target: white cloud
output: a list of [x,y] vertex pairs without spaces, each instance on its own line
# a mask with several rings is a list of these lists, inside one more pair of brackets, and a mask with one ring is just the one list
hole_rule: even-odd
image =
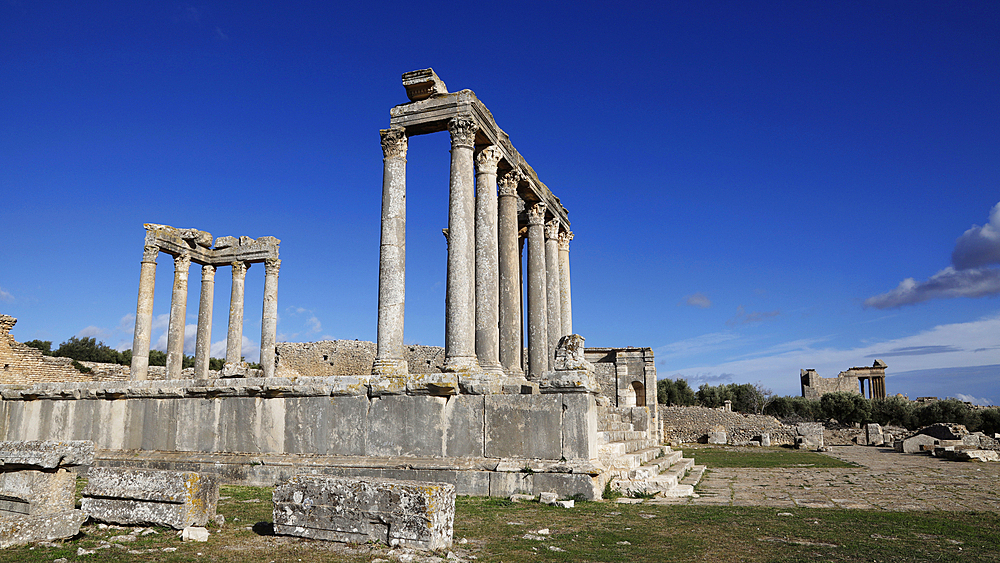
[[14,302],[14,297],[12,294],[0,287],[0,301],[9,302]]
[[76,336],[81,338],[92,337],[100,341],[103,341],[111,336],[110,332],[103,328],[91,325],[79,331]]
[[[887,341],[868,343],[851,349],[823,348],[813,346],[818,342],[800,341],[779,344],[763,351],[755,357],[733,359],[716,364],[703,365],[671,371],[690,380],[699,380],[733,374],[733,381],[740,382],[760,381],[780,394],[798,394],[799,370],[803,368],[815,368],[822,377],[835,377],[839,372],[854,366],[871,365],[875,358],[883,359],[889,366],[887,374],[938,368],[954,368],[1000,364],[1000,347],[995,336],[1000,333],[1000,313],[971,322],[940,325],[914,335]],[[890,393],[898,392],[889,388]]]
[[702,292],[697,292],[685,297],[680,304],[684,304],[695,307],[702,308],[709,308],[712,304],[711,300]]
[[[251,340],[244,335],[241,344],[241,355],[249,362],[259,362],[259,343]],[[210,350],[210,356],[218,358],[225,359],[227,351],[227,340],[221,340],[212,343]]]
[[659,360],[664,360],[668,358],[690,356],[703,353],[735,348],[743,344],[743,337],[733,332],[715,332],[675,342],[656,348],[654,352]]
[[118,325],[117,330],[123,332],[134,333],[135,323],[136,316],[130,313],[123,316],[120,320]]
[[167,329],[169,325],[169,313],[165,313],[160,315],[154,316],[152,320],[151,329],[154,332]]
[[914,304],[933,299],[944,299],[960,297],[975,298],[1000,294],[1000,269],[985,267],[994,264],[1000,264],[1000,202],[991,209],[988,223],[983,226],[975,225],[957,239],[951,258],[952,265],[941,270],[926,281],[918,281],[913,278],[905,278],[894,290],[868,298],[863,303],[864,307],[882,309]]
[[976,405],[989,406],[993,404],[989,398],[977,398],[973,396],[960,393],[956,393],[955,397],[961,401],[968,402]]
[[997,203],[991,210],[988,223],[983,226],[975,225],[966,231],[956,242],[952,255],[952,263],[956,269],[962,270],[980,267],[991,264],[1000,264],[1000,203]]
[[949,266],[924,282],[918,282],[912,278],[905,279],[892,291],[865,299],[863,305],[867,308],[884,309],[919,303],[930,299],[964,297],[975,298],[1000,294],[1000,269],[990,268],[979,268],[963,270],[957,270]]
[[738,306],[736,315],[727,321],[727,326],[736,326],[761,322],[767,319],[780,315],[780,310],[768,311],[769,312],[756,311],[747,313],[742,305]]
[[322,328],[320,320],[313,314],[306,322],[310,332],[315,333],[321,332]]

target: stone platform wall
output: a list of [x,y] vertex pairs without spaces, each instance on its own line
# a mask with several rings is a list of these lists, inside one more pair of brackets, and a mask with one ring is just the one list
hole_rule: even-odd
[[538,487],[570,495],[578,492],[590,498],[600,495],[602,472],[593,465],[597,459],[597,396],[587,393],[434,396],[414,394],[371,396],[365,378],[299,378],[291,379],[188,380],[132,382],[123,385],[62,383],[33,386],[0,386],[0,440],[93,440],[100,452],[98,464],[218,472],[224,481],[272,485],[306,466],[322,473],[380,476],[453,482],[462,494],[509,494]]
[[695,443],[701,441],[713,426],[720,425],[726,429],[729,444],[744,445],[757,438],[763,433],[769,433],[772,445],[795,444],[796,428],[782,423],[772,416],[760,415],[749,415],[741,413],[701,407],[681,407],[660,405],[658,409],[661,421],[664,442]]

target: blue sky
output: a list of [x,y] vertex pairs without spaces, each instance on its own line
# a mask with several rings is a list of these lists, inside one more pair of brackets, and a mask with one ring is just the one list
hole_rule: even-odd
[[[452,91],[469,88],[483,100],[521,153],[569,210],[575,236],[572,246],[574,328],[593,346],[652,346],[660,377],[686,377],[692,384],[760,381],[780,394],[798,394],[798,369],[815,368],[824,376],[881,358],[889,365],[889,393],[970,397],[980,402],[1000,402],[1000,207],[1000,4],[989,2],[801,2],[573,3],[438,4],[421,8],[411,3],[107,2],[99,3],[0,1],[0,220],[0,311],[20,319],[12,334],[20,340],[94,336],[117,348],[131,346],[144,222],[199,228],[213,234],[280,237],[279,340],[375,339],[381,171],[378,129],[388,126],[390,107],[406,101],[400,74],[432,66]],[[442,346],[449,141],[444,133],[411,138],[408,156],[406,342]],[[258,355],[263,267],[248,271],[244,353]],[[154,347],[165,330],[173,265],[161,254],[154,307]],[[216,281],[213,341],[223,355],[229,288],[226,272]],[[192,354],[199,272],[193,267],[187,311]]]

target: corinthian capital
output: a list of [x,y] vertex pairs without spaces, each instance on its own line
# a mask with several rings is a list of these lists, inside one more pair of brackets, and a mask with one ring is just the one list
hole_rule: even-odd
[[452,118],[449,122],[448,127],[451,137],[452,147],[474,147],[475,135],[478,128],[474,121],[471,117],[462,116]]
[[269,258],[264,260],[265,271],[265,275],[278,275],[280,267],[281,261],[280,259],[273,258]]
[[547,240],[558,240],[560,227],[559,223],[556,219],[552,219],[545,224],[545,236]]
[[174,256],[174,260],[175,270],[187,272],[190,266],[191,260],[190,254],[185,252]]
[[160,251],[160,247],[153,245],[144,245],[143,257],[142,262],[147,263],[151,263],[155,264],[157,258]]
[[558,240],[559,245],[559,249],[563,251],[569,251],[569,242],[573,239],[574,235],[571,231],[565,231],[561,233],[560,232]]
[[499,148],[495,146],[489,146],[480,151],[476,156],[477,169],[480,174],[496,174],[498,162],[503,156]]
[[531,206],[527,211],[528,225],[543,225],[546,208],[545,204],[542,201]]
[[520,181],[524,179],[524,175],[517,169],[513,169],[501,177],[499,181],[499,196],[517,196],[517,187]]
[[241,278],[245,276],[246,272],[249,267],[248,263],[241,261],[235,261],[231,263],[234,278],[239,277]]
[[405,158],[408,145],[406,133],[404,129],[399,127],[392,127],[394,128],[380,130],[382,151],[383,149],[384,159],[399,157]]

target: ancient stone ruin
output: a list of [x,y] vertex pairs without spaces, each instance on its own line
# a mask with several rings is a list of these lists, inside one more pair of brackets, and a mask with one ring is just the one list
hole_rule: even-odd
[[241,363],[245,273],[251,264],[263,262],[265,266],[265,279],[260,358],[265,377],[273,376],[277,318],[277,284],[280,261],[278,257],[279,239],[268,236],[259,238],[224,236],[213,240],[210,233],[193,229],[179,229],[165,225],[145,224],[146,233],[141,270],[132,354],[131,379],[140,381],[148,379],[148,361],[152,325],[153,297],[158,253],[164,252],[172,256],[174,263],[174,277],[168,331],[166,379],[179,379],[181,375],[188,287],[187,281],[191,261],[202,266],[201,289],[197,329],[195,361],[195,379],[208,379],[215,275],[218,266],[232,267],[232,283],[225,373],[238,373]]
[[[279,242],[276,238],[212,237],[206,232],[148,224],[141,275],[131,378],[126,381],[55,381],[0,385],[0,439],[92,440],[98,445],[97,467],[180,470],[216,476],[221,483],[275,485],[305,471],[315,475],[450,483],[458,494],[500,496],[522,493],[599,498],[606,485],[661,491],[691,491],[692,481],[679,482],[690,462],[660,444],[653,354],[649,348],[585,348],[583,338],[572,331],[568,245],[572,237],[565,209],[515,149],[483,103],[469,89],[450,94],[430,69],[403,75],[410,101],[391,109],[390,127],[382,131],[383,195],[376,344],[341,341],[274,345]],[[405,221],[405,154],[409,136],[448,131],[452,140],[444,349],[403,345]],[[263,260],[266,270],[262,351],[263,377],[208,378],[212,277],[217,266],[232,266],[234,277],[226,367],[238,364],[245,266]],[[174,257],[175,275],[165,380],[147,380],[155,257],[160,250]],[[188,265],[193,261],[204,266],[194,379],[179,379]],[[521,287],[527,287],[527,334],[522,339]],[[523,279],[519,268],[521,242],[527,243],[527,265]]]
[[219,494],[219,484],[213,476],[187,471],[178,471],[127,469],[108,467],[95,467],[88,472],[88,483],[82,494],[81,509],[96,520],[113,524],[132,525],[142,524],[164,526],[182,529],[192,526],[204,526],[215,515]]
[[350,478],[297,475],[273,491],[273,519],[275,533],[317,539],[360,544],[372,541],[388,545],[432,550],[451,547],[455,507],[455,487],[451,484],[364,478]]
[[853,367],[848,370],[840,372],[836,378],[828,378],[820,377],[815,369],[800,369],[802,396],[811,399],[820,399],[823,394],[837,392],[857,393],[870,399],[882,399],[886,398],[885,376],[886,364],[877,358],[871,367]]
[[83,511],[74,508],[77,468],[92,465],[94,457],[94,443],[88,441],[60,442],[27,441],[0,442],[0,548],[36,541],[68,538],[76,535],[87,516]]

